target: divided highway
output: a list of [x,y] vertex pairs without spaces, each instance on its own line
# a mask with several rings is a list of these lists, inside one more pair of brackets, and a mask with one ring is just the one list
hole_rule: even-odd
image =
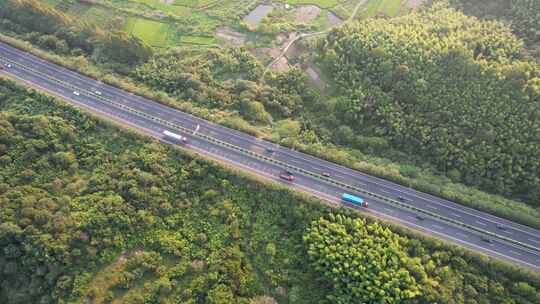
[[[371,204],[367,211],[381,217],[389,218],[402,224],[446,239],[486,254],[519,263],[532,270],[540,271],[540,231],[503,219],[375,177],[298,152],[204,120],[86,77],[7,45],[0,42],[0,63],[4,68],[1,73],[25,82],[31,86],[61,97],[71,103],[129,126],[137,128],[165,141],[162,134],[165,130],[187,136],[189,142],[186,147],[204,155],[230,164],[236,167],[269,179],[279,180],[278,174],[286,169],[295,173],[296,179],[290,186],[336,204],[341,204],[339,197],[345,192],[365,197]],[[198,126],[200,127],[196,135],[191,134]]]

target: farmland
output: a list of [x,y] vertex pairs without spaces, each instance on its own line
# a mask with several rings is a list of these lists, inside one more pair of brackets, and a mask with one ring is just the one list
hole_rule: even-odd
[[402,5],[402,1],[403,0],[370,0],[361,16],[364,18],[367,18],[375,16],[378,14],[383,14],[386,16],[394,16],[398,14]]
[[[97,0],[95,5],[82,4],[77,1],[65,0],[46,0],[49,4],[78,20],[98,24],[110,29],[120,29],[139,37],[149,45],[156,48],[166,48],[185,45],[203,45],[214,46],[220,43],[214,37],[218,28],[225,26],[230,29],[243,32],[241,19],[263,1],[241,0],[228,0],[222,1],[206,0]],[[327,15],[333,13],[345,20],[357,4],[359,0],[278,0],[273,3],[274,9],[274,14],[267,17],[267,23],[276,25],[271,32],[267,29],[254,27],[252,31],[273,35],[275,31],[314,30],[326,29],[330,24]],[[372,17],[381,12],[388,16],[399,14],[402,0],[368,0],[364,5],[362,17]],[[319,11],[317,18],[311,18],[309,24],[298,22],[298,9],[308,6],[316,6]],[[284,4],[290,5],[285,8]]]
[[[342,22],[359,2],[340,0],[334,7],[324,8],[327,4],[292,6],[267,4],[250,28],[241,20],[262,3],[255,1],[168,1],[169,5],[154,1],[104,1],[84,6],[76,0],[62,1],[46,0],[57,8],[46,7],[45,0],[25,0],[34,4],[20,7],[0,0],[0,39],[72,69],[194,115],[380,177],[538,228],[540,185],[535,173],[540,163],[537,131],[540,114],[535,104],[540,95],[538,64],[520,56],[521,43],[504,24],[473,19],[449,8],[435,6],[392,19],[385,16],[404,15],[403,1],[366,0],[356,16],[363,19],[334,28],[329,34],[301,40],[278,62],[290,70],[268,69],[263,62],[303,33],[338,24],[330,22],[330,11]],[[329,209],[308,198],[295,195],[279,187],[263,184],[167,146],[96,119],[53,99],[0,78],[0,242],[0,303],[236,303],[243,304],[372,303],[525,304],[540,303],[540,277],[414,233],[346,210]],[[79,79],[68,77],[69,90],[83,88]],[[315,88],[303,71],[318,78],[322,84]],[[8,75],[19,68],[8,66],[1,74]],[[224,41],[246,47],[220,47]],[[115,102],[123,103],[122,95],[115,95]],[[101,87],[90,81],[89,90]],[[50,77],[64,79],[63,72]]]

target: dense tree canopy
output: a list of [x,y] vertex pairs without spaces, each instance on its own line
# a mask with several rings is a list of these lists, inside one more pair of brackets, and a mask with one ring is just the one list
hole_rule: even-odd
[[540,58],[540,0],[449,0],[456,7],[462,9],[465,13],[488,19],[498,19],[507,22],[516,34],[525,40],[530,48],[532,48],[535,55]]
[[191,101],[206,107],[239,111],[246,119],[256,123],[269,123],[272,118],[284,118],[299,113],[303,103],[314,98],[308,89],[305,77],[298,68],[282,74],[270,75],[267,84],[259,81],[263,72],[263,68],[260,62],[244,48],[227,48],[219,50],[209,50],[195,53],[191,51],[176,49],[158,54],[147,63],[137,68],[133,76],[138,80],[154,88],[165,91],[177,97]]
[[255,184],[208,163],[188,157],[176,150],[100,123],[77,111],[38,94],[32,94],[0,79],[0,261],[0,303],[83,303],[87,297],[96,303],[107,303],[112,299],[125,303],[248,303],[255,300],[276,298],[283,302],[290,296],[297,299],[294,303],[314,303],[321,293],[308,293],[305,289],[320,289],[303,259],[302,235],[304,226],[320,214],[323,208],[293,203],[295,199],[286,191],[274,190]]
[[20,34],[24,34],[33,41],[46,49],[51,50],[63,55],[69,54],[74,55],[86,54],[102,61],[110,61],[122,64],[132,65],[146,61],[152,55],[152,49],[139,38],[121,31],[113,31],[107,32],[95,24],[89,24],[82,20],[74,20],[62,12],[40,1],[32,0],[0,0],[0,24],[0,28]]
[[[337,246],[350,242],[362,246],[362,250],[329,247],[335,257],[350,256],[352,265],[373,270],[363,283],[368,290],[382,286],[375,278],[386,271],[422,286],[422,294],[410,300],[414,303],[483,304],[494,303],[525,304],[538,303],[540,278],[507,266],[473,256],[462,250],[429,240],[399,237],[380,224],[351,219],[319,221],[330,211],[315,202],[308,203],[288,192],[241,177],[217,166],[185,155],[179,151],[95,120],[50,98],[26,90],[0,78],[0,303],[12,304],[43,303],[109,303],[113,300],[119,303],[335,303],[326,296],[350,295],[346,288],[336,293],[333,282],[321,280],[318,270],[327,266],[312,267],[306,256],[324,252],[309,249],[318,239],[315,235],[303,243],[303,236],[320,231]],[[362,235],[366,242],[349,238],[339,239],[349,233]],[[407,297],[405,293],[393,290],[388,295]],[[338,272],[340,278],[348,279],[351,273]],[[339,235],[327,227],[350,227],[337,230]],[[365,227],[356,227],[349,223],[365,223]],[[338,259],[334,263],[337,270],[343,261]],[[409,290],[398,282],[401,291]],[[297,128],[288,123],[285,128]]]
[[[290,63],[296,62],[301,65],[286,72],[263,71],[261,64],[251,53],[261,45],[246,44],[246,48],[219,48],[195,49],[190,47],[178,49],[161,50],[151,56],[152,50],[139,40],[121,31],[123,27],[118,21],[110,24],[89,24],[84,20],[74,19],[58,10],[41,1],[31,0],[0,0],[0,29],[3,39],[22,48],[28,48],[29,44],[20,44],[19,38],[40,47],[39,55],[164,103],[260,137],[264,137],[338,163],[424,191],[528,225],[538,227],[540,223],[534,206],[512,201],[516,196],[528,200],[537,194],[523,195],[530,183],[524,184],[522,190],[495,187],[488,185],[480,189],[503,195],[493,195],[480,191],[478,187],[465,187],[460,182],[464,181],[475,186],[484,186],[486,177],[480,179],[440,160],[427,162],[424,154],[404,149],[404,145],[396,144],[395,137],[381,136],[376,124],[354,127],[350,120],[355,111],[350,111],[349,99],[341,92],[333,99],[334,87],[320,96],[311,86],[301,68],[314,67],[307,53],[316,54],[313,41],[301,40],[296,48],[304,54],[290,56]],[[488,59],[521,57],[520,43],[514,39],[506,46],[494,37],[507,36],[508,30],[500,26],[484,28],[470,21],[472,33],[468,33],[468,23],[460,27],[468,47],[475,48],[475,52]],[[320,71],[318,86],[335,77],[327,77],[325,71]],[[492,45],[501,52],[493,54],[483,48]],[[494,129],[489,126],[484,133],[491,140]],[[378,96],[377,88],[368,87],[374,96]],[[406,74],[408,67],[403,64],[401,72]],[[440,115],[451,115],[449,110]],[[434,119],[439,119],[439,114],[433,114]],[[51,25],[43,28],[40,23]],[[5,36],[16,37],[15,41]],[[441,35],[448,30],[442,29]]]
[[369,20],[334,30],[320,45],[321,57],[340,87],[340,95],[335,108],[344,123],[358,132],[386,138],[406,152],[422,155],[437,166],[453,180],[481,187],[493,192],[519,197],[537,207],[540,200],[540,96],[540,69],[536,63],[522,59],[520,41],[502,24],[491,21],[480,21],[451,9],[437,6],[416,14],[389,20]]
[[368,224],[364,220],[338,216],[331,216],[332,221],[322,218],[312,223],[303,240],[308,243],[308,253],[318,271],[322,272],[327,280],[333,285],[335,291],[328,296],[332,303],[401,303],[405,300],[415,298],[421,294],[421,287],[407,269],[408,259],[407,254],[401,246],[399,236],[393,233],[387,228],[382,227],[377,223]]

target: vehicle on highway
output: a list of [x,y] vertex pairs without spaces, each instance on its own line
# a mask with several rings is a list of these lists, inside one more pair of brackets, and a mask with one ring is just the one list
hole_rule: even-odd
[[482,237],[482,241],[486,242],[487,243],[493,243],[493,240],[489,238],[485,237]]
[[80,93],[77,91],[73,91],[73,94],[77,96],[80,96]]
[[422,221],[426,220],[424,219],[426,218],[420,215],[417,215],[415,216],[417,220]]
[[279,174],[279,176],[280,178],[290,182],[294,181],[295,177],[293,176],[295,175],[288,171],[284,171]]
[[325,177],[330,177],[331,176],[330,173],[326,172],[322,172],[321,175]]
[[9,68],[13,67],[10,65],[12,64],[7,63],[4,65]]
[[187,143],[187,138],[181,135],[165,130],[163,133],[164,137],[167,138],[171,139],[176,142],[185,143]]
[[498,224],[500,225],[497,225],[497,229],[504,231],[506,230],[506,227],[502,225]]
[[275,152],[275,150],[271,148],[266,148],[265,150],[266,152],[271,154]]
[[342,201],[353,204],[353,205],[360,206],[366,208],[368,208],[368,202],[363,199],[363,198],[349,194],[345,193],[343,193],[341,197]]
[[398,196],[397,199],[402,202],[406,202],[410,200],[403,196]]
[[280,178],[291,182],[294,181],[295,177],[292,173],[288,171],[283,171],[285,172],[281,172],[279,175]]
[[98,90],[96,90],[93,92],[97,95],[102,95],[102,93]]

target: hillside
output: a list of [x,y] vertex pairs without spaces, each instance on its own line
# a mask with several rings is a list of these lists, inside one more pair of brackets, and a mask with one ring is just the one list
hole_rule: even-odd
[[[318,53],[316,39],[300,41],[287,57],[291,65],[287,71],[270,70],[263,74],[263,64],[268,61],[267,51],[274,54],[288,38],[282,33],[262,34],[259,29],[242,33],[229,29],[216,33],[216,37],[226,36],[241,44],[225,43],[219,47],[198,47],[186,46],[166,48],[149,47],[142,39],[106,22],[80,22],[84,20],[102,20],[111,9],[126,18],[127,3],[117,1],[109,10],[102,5],[87,6],[76,4],[66,7],[66,1],[54,1],[54,7],[35,0],[0,0],[0,19],[1,39],[24,49],[39,53],[43,57],[126,89],[199,116],[359,170],[377,176],[535,227],[540,227],[539,212],[536,208],[537,180],[531,176],[535,166],[519,163],[515,170],[508,165],[520,151],[479,151],[479,146],[464,154],[454,148],[442,147],[428,157],[396,140],[397,136],[377,131],[380,125],[363,123],[363,129],[349,121],[358,114],[353,111],[342,117],[347,109],[347,93],[333,91],[341,85],[332,82],[333,76],[324,64],[318,66],[313,57]],[[457,37],[465,54],[474,47],[472,62],[469,55],[454,58],[456,66],[466,66],[486,60],[494,73],[502,69],[505,79],[495,77],[498,84],[507,88],[511,94],[498,97],[513,98],[524,87],[508,76],[509,70],[522,70],[532,82],[538,66],[525,62],[521,43],[502,24],[480,21],[454,12],[443,18],[452,26],[442,31],[453,31],[449,37]],[[487,126],[482,130],[474,130],[475,125],[451,131],[470,133],[475,132],[487,139],[487,148],[512,146],[508,143],[491,143],[497,136],[508,112],[504,105],[497,114],[499,125]],[[380,24],[384,27],[387,22],[410,22],[411,32],[422,33],[428,30],[421,22],[437,15],[433,12],[388,19],[389,13]],[[407,131],[410,142],[417,142],[416,132],[424,132],[440,118],[449,122],[458,118],[444,108],[444,113],[431,113],[429,117],[423,114],[423,127]],[[396,6],[396,1],[373,0],[366,3],[359,9],[371,16]],[[303,7],[282,7],[262,19],[262,24],[277,24],[275,18],[286,20]],[[445,88],[436,86],[434,92],[414,92],[416,84],[401,81],[404,87],[393,93],[421,94],[425,98],[436,96]],[[484,75],[475,92],[490,89],[492,79]],[[486,163],[493,155],[508,157],[499,169],[494,163]],[[531,111],[531,117],[520,121],[511,132],[520,132],[537,112]],[[447,43],[449,38],[441,39],[430,33],[429,39],[419,43]],[[144,8],[144,15],[150,18],[152,5]],[[428,72],[427,67],[415,66],[417,73]],[[354,7],[353,2],[346,1],[336,6]],[[527,145],[524,135],[522,131],[517,138]],[[414,79],[420,77],[427,81],[430,75],[415,75]],[[401,9],[398,14],[405,15],[409,10]],[[455,159],[442,160],[444,154]],[[490,54],[487,48],[492,48],[498,52]],[[428,54],[422,60],[432,61]],[[495,119],[486,113],[484,119]],[[51,26],[39,27],[40,22]],[[233,22],[226,17],[222,22]],[[456,28],[460,28],[461,34],[456,34]],[[419,109],[429,113],[432,109]],[[456,98],[455,92],[447,95]],[[435,145],[427,144],[424,150]],[[477,59],[475,52],[483,56]]]
[[[8,304],[23,303],[222,303],[332,303],[352,292],[383,300],[385,291],[393,296],[386,303],[537,303],[540,296],[540,277],[516,268],[376,222],[342,210],[333,210],[284,190],[257,182],[159,143],[99,121],[45,96],[27,91],[11,82],[0,80],[0,242],[0,302]],[[357,270],[379,292],[371,295],[344,284],[333,285],[338,279],[357,281]],[[337,268],[351,268],[350,272],[338,273],[320,266]],[[351,243],[351,250],[338,247],[342,241]],[[346,261],[334,258],[342,254],[350,255]],[[327,248],[325,238],[336,244]],[[397,277],[387,277],[391,273],[400,273]],[[357,303],[350,299],[339,303]]]
[[502,21],[508,24],[512,29],[514,33],[525,41],[528,49],[533,56],[540,59],[540,1],[536,0],[450,0],[449,2],[455,7],[462,10],[466,14],[486,19],[494,19]]
[[[392,147],[431,163],[452,180],[484,189],[490,192],[519,198],[536,208],[540,206],[540,160],[538,152],[540,147],[540,68],[535,62],[525,58],[522,53],[522,43],[502,24],[492,21],[479,21],[451,9],[436,6],[416,14],[387,20],[368,20],[332,31],[318,46],[322,64],[328,70],[338,89],[331,109],[335,112],[334,120],[326,119],[326,123],[339,128],[351,128],[355,134],[390,142]],[[354,144],[354,136],[347,143]]]

